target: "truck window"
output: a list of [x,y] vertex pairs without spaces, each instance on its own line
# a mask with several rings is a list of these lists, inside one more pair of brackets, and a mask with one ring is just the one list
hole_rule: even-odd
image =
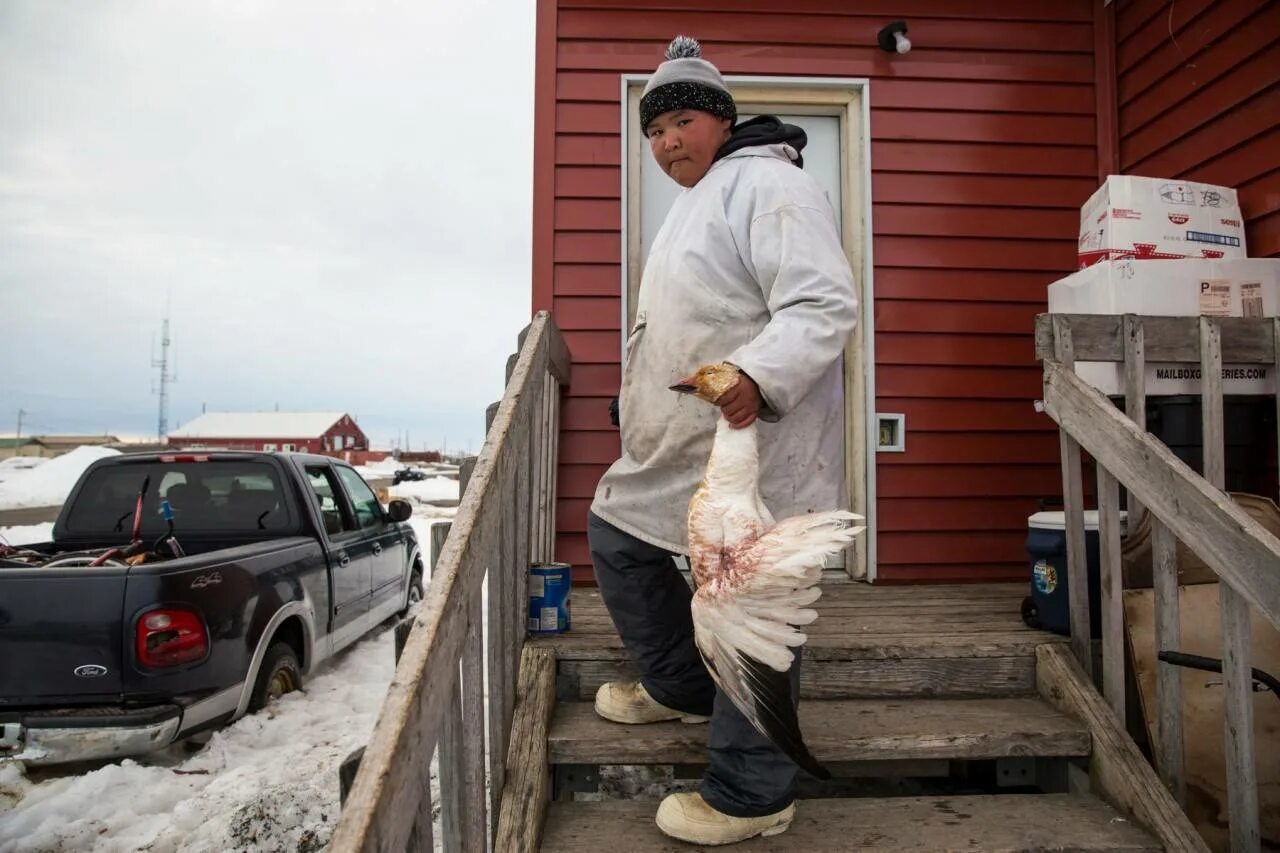
[[338,485],[334,478],[333,470],[327,466],[306,466],[307,477],[321,514],[326,532],[330,535],[335,535],[343,532],[357,529],[357,525],[349,516],[345,508],[338,499]]
[[159,535],[167,527],[160,513],[162,500],[167,500],[173,510],[175,530],[179,533],[246,533],[293,530],[296,524],[285,499],[277,470],[271,464],[250,460],[222,460],[197,462],[157,461],[102,466],[90,474],[69,509],[65,531],[76,535],[97,534],[115,537],[132,529],[134,507],[143,482],[150,477],[143,508],[141,534],[145,537]]
[[336,469],[343,485],[355,509],[357,522],[362,529],[383,525],[383,515],[381,506],[372,490],[354,470],[343,466],[337,466]]

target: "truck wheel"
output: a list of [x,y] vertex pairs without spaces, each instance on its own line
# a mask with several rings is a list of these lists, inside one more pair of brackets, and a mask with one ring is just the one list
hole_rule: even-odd
[[276,642],[269,647],[263,660],[249,704],[249,712],[255,712],[262,709],[270,702],[285,694],[299,689],[302,684],[299,665],[295,651],[287,642]]
[[422,601],[424,597],[424,587],[423,576],[421,570],[415,566],[412,572],[409,585],[408,595],[406,608],[397,614],[398,618],[405,618],[414,606]]

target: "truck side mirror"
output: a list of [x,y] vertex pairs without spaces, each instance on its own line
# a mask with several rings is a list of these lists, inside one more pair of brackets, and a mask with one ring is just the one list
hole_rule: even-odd
[[406,501],[402,499],[393,499],[388,506],[388,516],[392,522],[403,522],[409,519],[412,514],[413,510],[412,506]]

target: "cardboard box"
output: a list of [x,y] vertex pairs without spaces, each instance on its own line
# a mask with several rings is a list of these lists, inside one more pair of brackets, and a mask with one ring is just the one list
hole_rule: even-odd
[[[1272,317],[1280,315],[1280,259],[1209,260],[1185,259],[1151,263],[1129,260],[1100,262],[1054,283],[1047,289],[1050,313],[1097,314],[1135,314],[1153,316],[1229,316]],[[1147,393],[1151,395],[1200,394],[1199,366],[1192,364],[1147,363]],[[1276,386],[1273,367],[1266,365],[1223,365],[1225,394],[1274,394]],[[1122,363],[1078,362],[1076,374],[1109,396],[1124,394]]]
[[1191,258],[1220,259],[1245,259],[1247,255],[1242,216],[1234,189],[1206,184],[1132,176],[1111,175],[1082,208],[1078,252],[1079,269],[1104,260],[1161,260]]

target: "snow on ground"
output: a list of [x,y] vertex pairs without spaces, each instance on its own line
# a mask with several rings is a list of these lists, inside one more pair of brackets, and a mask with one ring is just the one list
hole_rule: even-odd
[[92,462],[105,457],[119,455],[119,451],[104,447],[81,446],[63,455],[53,458],[34,468],[7,473],[0,483],[0,509],[53,506],[62,504],[83,472]]
[[459,500],[459,481],[445,477],[438,476],[426,480],[418,481],[407,481],[390,487],[389,494],[394,498],[406,498],[418,503],[425,503],[429,501],[450,500]]
[[[214,733],[209,743],[193,756],[180,744],[147,756],[65,771],[33,768],[27,773],[16,763],[0,763],[0,853],[92,851],[107,853],[141,850],[150,853],[190,853],[210,851],[321,851],[329,842],[339,814],[338,766],[347,755],[367,742],[394,669],[393,632],[384,628],[323,665],[306,680],[305,692],[289,694],[269,708]],[[419,507],[410,522],[425,547],[431,526],[442,519],[424,517]],[[45,525],[8,528],[17,539]],[[435,764],[430,768],[434,802],[439,802]]]
[[392,457],[388,457],[382,460],[355,467],[357,472],[366,479],[381,479],[393,477],[395,471],[405,467]]
[[10,477],[36,467],[48,460],[44,457],[26,456],[15,456],[0,460],[0,483]]
[[87,772],[32,781],[14,764],[0,765],[0,853],[95,850],[103,853],[252,850],[315,851],[326,846],[339,816],[338,764],[367,740],[394,668],[392,631],[384,630],[325,665],[308,679],[304,693],[288,694],[269,708],[214,733],[207,746],[188,757],[182,744],[136,760],[116,761]]
[[52,538],[53,522],[39,524],[5,527],[0,527],[0,542],[13,546],[27,545],[48,541]]

